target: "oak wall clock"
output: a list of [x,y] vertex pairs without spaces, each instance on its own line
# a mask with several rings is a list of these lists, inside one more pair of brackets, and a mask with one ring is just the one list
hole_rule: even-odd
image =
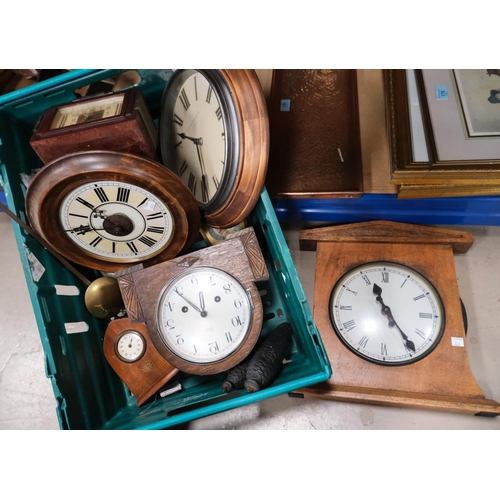
[[485,416],[500,415],[500,404],[486,398],[473,376],[468,359],[462,310],[452,252],[465,253],[473,243],[472,235],[466,232],[383,221],[344,225],[301,231],[299,238],[301,250],[317,249],[314,300],[314,318],[324,342],[332,367],[333,376],[329,381],[301,390],[304,396],[343,401],[459,412]]
[[44,112],[35,128],[30,144],[43,162],[47,163],[65,155],[81,151],[104,150],[133,153],[153,159],[157,157],[157,131],[149,110],[140,90],[136,87],[120,92],[107,94],[103,96],[82,98],[67,104],[53,106]]
[[140,156],[106,151],[95,151],[67,155],[48,164],[38,172],[29,184],[26,196],[26,212],[32,228],[68,260],[99,271],[115,272],[141,262],[153,263],[174,257],[189,248],[199,236],[200,218],[199,208],[193,196],[174,174],[160,164]]
[[269,125],[266,103],[260,83],[254,70],[179,70],[173,74],[165,89],[162,101],[159,130],[161,150],[164,164],[175,172],[196,198],[208,224],[214,227],[225,228],[237,225],[247,217],[255,205],[263,188],[266,175],[269,152]]
[[209,375],[229,370],[248,356],[260,335],[263,318],[263,306],[255,282],[269,279],[269,274],[253,228],[249,227],[233,235],[226,241],[138,271],[123,272],[118,280],[129,319],[134,323],[145,323],[154,346],[166,361],[183,372],[198,375]]

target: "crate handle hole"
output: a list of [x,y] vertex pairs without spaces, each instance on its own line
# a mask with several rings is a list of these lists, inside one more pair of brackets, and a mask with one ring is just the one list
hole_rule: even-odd
[[268,291],[265,289],[263,289],[259,291],[260,296],[263,296],[267,295]]
[[279,308],[277,310],[277,314],[279,318],[282,318],[284,315],[283,311]]
[[279,271],[281,270],[281,264],[279,258],[276,258],[275,261],[275,266],[278,272]]
[[263,321],[267,321],[274,318],[275,316],[276,315],[272,312],[270,313],[268,313],[264,315]]

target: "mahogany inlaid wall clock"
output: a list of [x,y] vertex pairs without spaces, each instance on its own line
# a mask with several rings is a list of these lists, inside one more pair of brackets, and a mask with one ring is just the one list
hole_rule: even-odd
[[443,410],[486,416],[499,416],[500,404],[486,397],[475,380],[469,364],[462,310],[452,252],[466,253],[474,241],[472,235],[466,232],[385,221],[342,225],[301,231],[299,238],[301,250],[317,250],[314,298],[314,317],[330,359],[333,375],[329,381],[301,390],[304,396],[351,402]]
[[267,108],[261,85],[254,70],[177,70],[166,85],[162,101],[159,131],[161,150],[164,164],[175,172],[196,198],[208,224],[213,227],[226,228],[237,225],[247,217],[255,205],[262,191],[266,175],[269,152],[269,126]]
[[26,212],[32,228],[68,260],[99,271],[115,272],[140,262],[154,263],[174,257],[191,246],[199,236],[200,218],[199,207],[191,193],[174,174],[162,165],[146,158],[131,154],[102,151],[94,151],[68,155],[51,162],[39,171],[29,184],[26,196]]
[[146,325],[139,323],[132,324],[128,318],[124,318],[111,321],[106,330],[103,343],[103,349],[105,357],[113,369],[137,399],[137,405],[140,406],[157,392],[173,377],[177,374],[178,370],[168,363],[158,352],[151,341]]
[[249,227],[233,235],[226,241],[138,271],[123,272],[118,280],[129,319],[135,324],[142,322],[147,326],[153,344],[164,359],[182,372],[199,375],[209,375],[229,370],[248,356],[260,335],[263,318],[263,306],[255,282],[269,279],[269,274],[253,228]]

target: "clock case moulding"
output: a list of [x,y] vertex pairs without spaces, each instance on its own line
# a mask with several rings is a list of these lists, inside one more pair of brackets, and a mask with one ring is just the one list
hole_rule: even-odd
[[[453,252],[466,253],[474,241],[471,233],[386,221],[375,221],[304,230],[299,233],[300,250],[317,250],[313,316],[322,337],[332,368],[333,376],[328,381],[297,391],[304,396],[348,402],[440,410],[484,416],[500,416],[500,403],[486,398],[473,376],[469,363],[462,310],[454,262]],[[445,309],[446,323],[441,341],[430,354],[416,362],[402,366],[383,366],[364,360],[345,347],[334,330],[329,313],[329,302],[333,287],[348,270],[365,263],[375,261],[389,261],[411,267],[429,279],[440,295]],[[463,347],[452,346],[452,336],[463,339]]]

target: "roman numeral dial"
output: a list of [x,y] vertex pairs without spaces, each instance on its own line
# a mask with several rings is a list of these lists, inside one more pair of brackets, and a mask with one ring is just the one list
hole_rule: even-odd
[[400,365],[415,362],[430,354],[439,342],[443,333],[445,314],[442,302],[438,292],[427,279],[416,271],[400,264],[389,262],[372,262],[355,267],[342,276],[333,288],[329,305],[332,327],[339,340],[356,355],[368,361],[385,365]]

